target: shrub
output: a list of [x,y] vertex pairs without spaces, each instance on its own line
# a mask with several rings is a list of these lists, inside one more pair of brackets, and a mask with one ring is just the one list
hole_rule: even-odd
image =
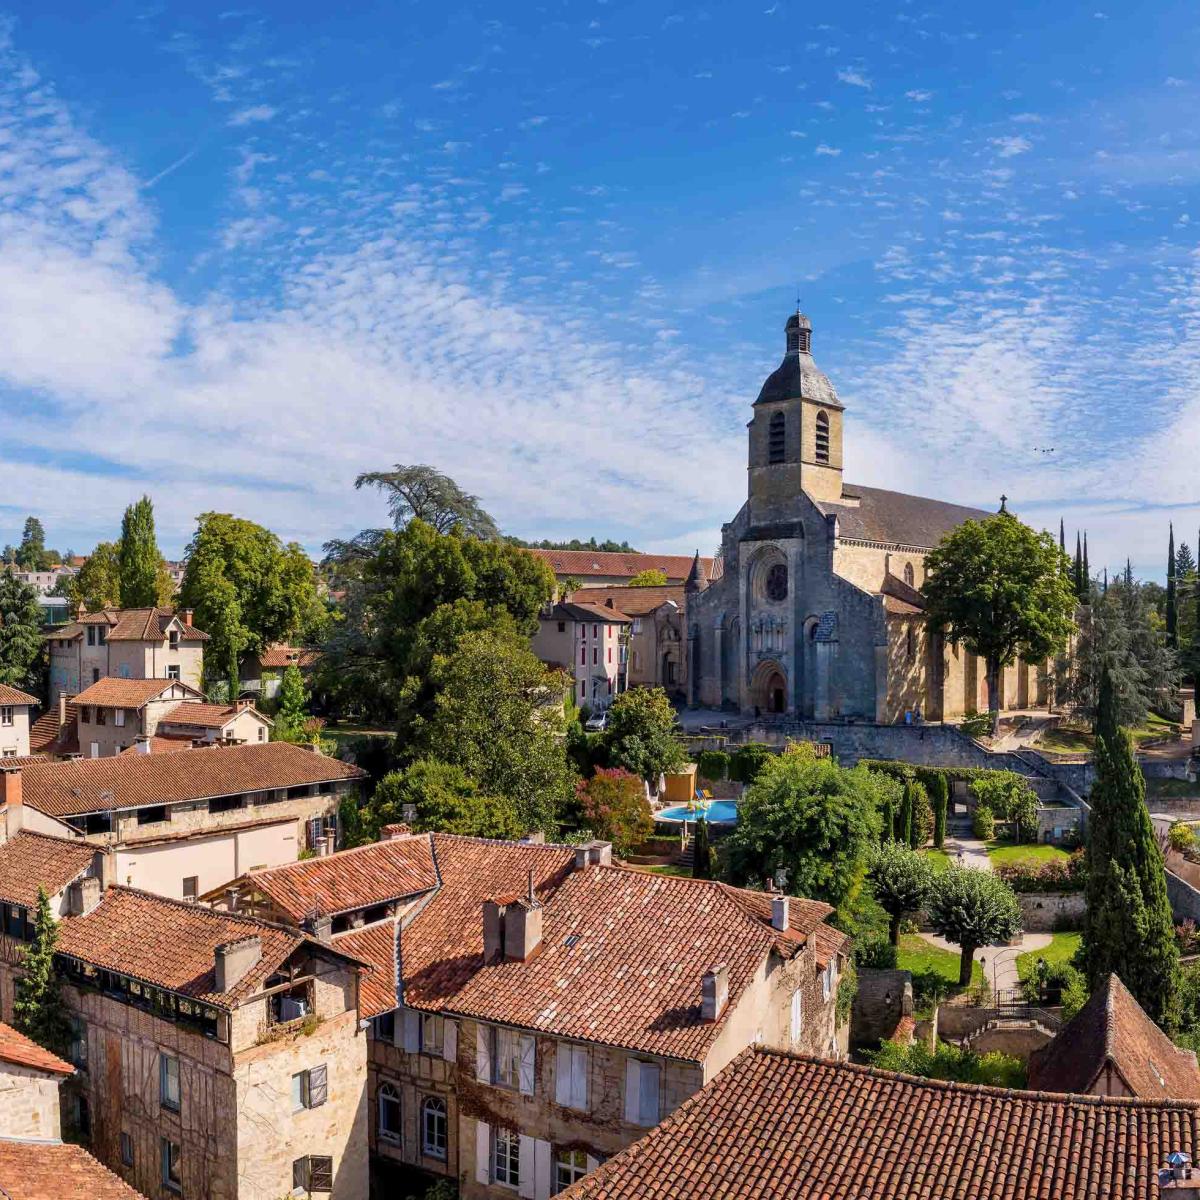
[[776,756],[770,747],[764,743],[747,743],[736,750],[730,758],[728,769],[728,779],[748,785],[753,783],[767,763]]
[[878,1051],[865,1054],[869,1062],[879,1068],[928,1078],[994,1086],[1009,1089],[1020,1089],[1026,1086],[1026,1067],[1018,1058],[997,1052],[980,1055],[940,1041],[932,1051],[920,1041],[906,1046],[896,1042],[886,1042]]
[[1200,949],[1200,933],[1195,922],[1190,919],[1186,919],[1181,923],[1175,926],[1175,931],[1181,954],[1188,955],[1196,954]]
[[959,727],[963,733],[970,737],[975,738],[986,736],[991,733],[991,718],[989,714],[970,709],[965,713]]
[[853,953],[853,959],[857,967],[871,969],[894,969],[897,964],[897,948],[885,935],[872,935],[855,942]]
[[994,817],[991,809],[984,805],[979,805],[975,810],[972,819],[972,830],[975,837],[984,840],[990,840],[994,835]]
[[577,784],[578,804],[583,817],[599,836],[611,842],[616,853],[624,857],[651,835],[654,825],[643,782],[636,774],[619,769],[599,769],[592,778]]
[[698,757],[697,764],[698,775],[706,780],[717,781],[725,779],[728,773],[730,764],[730,755],[724,750],[702,750]]
[[994,771],[973,781],[970,785],[970,791],[981,807],[986,806],[996,819],[1013,822],[1017,841],[1027,842],[1036,840],[1038,803],[1036,795],[1024,777],[1009,771]]
[[1004,864],[997,867],[994,872],[1016,892],[1075,892],[1084,890],[1086,882],[1086,862],[1083,852],[1077,852],[1066,861],[1053,861],[1034,865]]
[[1170,827],[1168,833],[1168,841],[1172,850],[1182,853],[1194,847],[1196,839],[1194,829],[1190,824],[1182,821],[1176,821]]
[[1067,962],[1047,963],[1043,961],[1040,967],[1036,962],[1033,968],[1022,975],[1021,986],[1025,1000],[1032,1005],[1057,1002],[1063,1009],[1063,1021],[1070,1020],[1088,1000],[1088,992],[1084,975],[1078,968]]

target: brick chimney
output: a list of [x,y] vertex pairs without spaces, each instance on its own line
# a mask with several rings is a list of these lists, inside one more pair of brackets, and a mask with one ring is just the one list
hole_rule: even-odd
[[785,931],[789,928],[790,914],[790,898],[786,895],[774,895],[771,901],[771,919],[772,927],[778,931]]
[[599,840],[594,840],[575,847],[576,860],[575,865],[577,870],[587,866],[604,865],[611,865],[612,859],[612,843]]
[[188,608],[181,611],[180,616],[182,621],[185,626],[190,627],[193,625],[194,610]]
[[729,992],[729,980],[727,964],[722,963],[708,970],[702,978],[701,1015],[703,1020],[716,1021],[721,1016],[728,1002]]
[[89,876],[78,880],[71,884],[68,893],[68,910],[71,916],[86,915],[94,910],[99,904],[102,894],[101,880],[96,877]]
[[215,950],[215,992],[226,993],[235,987],[260,960],[262,956],[261,937],[254,935],[217,946]]
[[526,896],[511,902],[503,908],[503,933],[504,955],[507,960],[526,961],[536,953],[542,943],[543,907],[536,897],[534,890],[534,874],[532,868],[528,873]]
[[0,768],[0,805],[4,810],[4,822],[6,837],[11,837],[21,829],[24,823],[23,784],[21,768]]
[[414,836],[409,825],[405,823],[394,823],[383,826],[380,831],[380,841],[387,841],[400,840]]

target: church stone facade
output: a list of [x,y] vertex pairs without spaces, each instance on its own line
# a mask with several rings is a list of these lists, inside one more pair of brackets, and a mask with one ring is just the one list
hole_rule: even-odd
[[[921,591],[926,553],[963,521],[991,516],[985,511],[844,482],[842,473],[843,407],[832,384],[813,362],[810,320],[799,312],[787,319],[785,359],[763,384],[749,424],[749,499],[722,532],[723,574],[708,583],[696,572],[687,584],[688,652],[687,690],[690,704],[819,720],[854,719],[890,723],[918,715],[925,720],[953,720],[972,710],[987,711],[985,663],[926,629]],[[1002,707],[1032,707],[1046,702],[1046,673],[1021,662],[1003,672]]]

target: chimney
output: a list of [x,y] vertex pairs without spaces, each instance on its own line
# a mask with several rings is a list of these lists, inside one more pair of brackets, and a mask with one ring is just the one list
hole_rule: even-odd
[[701,1015],[703,1020],[716,1021],[721,1016],[728,1002],[729,990],[729,980],[727,964],[722,963],[707,971],[702,978]]
[[58,698],[58,725],[60,729],[67,723],[68,715],[68,707],[69,697],[65,692],[61,692]]
[[76,607],[76,619],[79,620],[85,616],[87,611],[86,607],[81,600]]
[[136,754],[147,755],[151,754],[151,739],[150,735],[139,734],[135,737],[134,748]]
[[500,957],[503,951],[504,906],[495,900],[484,900],[482,907],[483,935],[483,954],[485,962],[491,962]]
[[312,936],[318,940],[325,943],[330,943],[332,939],[332,918],[328,915],[319,915],[312,921]]
[[542,939],[543,907],[537,899],[534,890],[534,874],[532,869],[528,872],[527,891],[526,896],[510,903],[505,907],[503,915],[503,938],[505,959],[526,961],[539,949]]
[[96,877],[89,876],[80,879],[71,884],[68,893],[68,913],[73,916],[79,916],[86,915],[94,910],[100,902],[102,893],[101,880]]
[[5,825],[7,836],[11,837],[21,829],[24,823],[23,784],[21,768],[0,768],[0,806],[4,808]]
[[775,895],[771,901],[771,919],[772,927],[778,931],[785,931],[789,928],[790,908],[789,897],[785,895]]
[[262,958],[261,937],[254,935],[217,946],[215,950],[215,992],[226,993],[233,989]]
[[184,625],[188,627],[192,627],[193,623],[194,610],[189,608],[187,609],[183,609],[180,615]]
[[388,841],[401,840],[413,836],[409,825],[404,823],[394,823],[383,826],[380,831],[380,841]]
[[1186,1152],[1175,1151],[1167,1156],[1167,1166],[1158,1172],[1158,1180],[1161,1194],[1165,1200],[1200,1200],[1200,1171],[1192,1167],[1190,1157]]
[[590,865],[611,865],[612,859],[612,843],[599,840],[594,840],[576,846],[575,851],[576,860],[575,865],[578,870]]

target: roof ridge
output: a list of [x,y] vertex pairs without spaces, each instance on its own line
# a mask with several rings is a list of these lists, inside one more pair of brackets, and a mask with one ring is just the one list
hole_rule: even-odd
[[432,849],[432,831],[416,834],[409,838],[396,838],[371,842],[337,851],[333,854],[315,858],[301,859],[271,867],[255,868],[245,872],[246,877],[255,877],[312,867],[317,864],[331,862],[353,854],[389,846],[400,842],[428,839]]
[[263,927],[284,932],[301,940],[309,940],[305,934],[291,926],[240,913],[217,910],[205,905],[165,896],[128,885],[110,884],[105,894],[114,891],[131,894],[189,912],[202,912],[218,920],[227,920],[254,927]]
[[453,839],[454,841],[490,845],[510,846],[536,850],[575,850],[576,846],[567,843],[529,842],[519,840],[499,838],[488,838],[479,836],[455,834],[442,831],[428,831],[430,837],[434,839]]
[[101,848],[88,842],[82,837],[70,838],[25,828],[21,828],[1,846],[15,840],[20,837],[31,837],[62,844],[73,846],[86,847],[93,852],[98,852]]

